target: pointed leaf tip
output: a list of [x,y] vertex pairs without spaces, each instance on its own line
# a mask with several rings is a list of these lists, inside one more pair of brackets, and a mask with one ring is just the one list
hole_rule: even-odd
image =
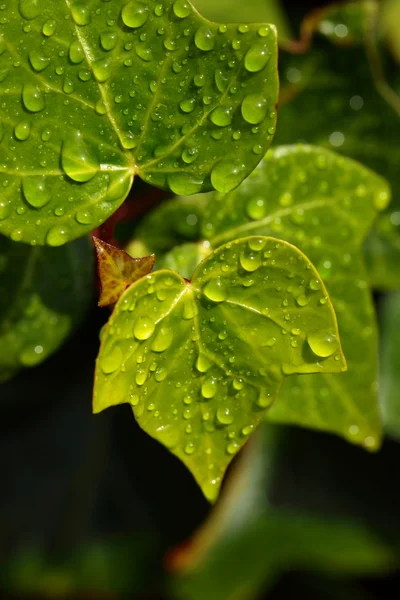
[[95,246],[97,259],[97,265],[101,291],[98,305],[102,307],[116,303],[121,295],[130,285],[146,275],[150,273],[155,263],[155,254],[148,256],[137,258],[132,257],[126,252],[103,241],[93,236],[92,238]]

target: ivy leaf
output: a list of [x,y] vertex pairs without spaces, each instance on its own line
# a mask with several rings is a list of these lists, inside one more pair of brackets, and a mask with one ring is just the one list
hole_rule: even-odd
[[[321,148],[298,145],[271,149],[263,162],[239,188],[227,195],[213,194],[200,220],[202,245],[206,239],[210,251],[236,238],[248,235],[272,235],[296,245],[312,260],[326,285],[336,311],[344,350],[348,364],[348,373],[338,376],[328,375],[316,379],[305,376],[290,379],[283,384],[277,401],[268,413],[267,419],[321,429],[338,434],[353,442],[373,448],[380,444],[381,430],[377,391],[377,334],[373,305],[362,255],[363,242],[379,210],[384,208],[390,197],[387,183],[380,177],[358,163]],[[159,260],[161,266],[170,263],[170,253]],[[146,232],[145,223],[139,234]],[[151,248],[151,238],[145,240]],[[175,207],[175,221],[179,220]]]
[[[305,20],[302,29],[304,34],[300,44],[288,45],[280,53],[280,68],[281,88],[279,122],[275,140],[277,144],[304,142],[327,147],[359,161],[388,179],[393,191],[393,202],[378,220],[375,228],[367,239],[365,250],[369,279],[373,286],[382,289],[395,289],[400,287],[400,272],[397,266],[400,260],[400,179],[399,175],[400,149],[398,142],[400,135],[400,72],[397,65],[388,60],[384,59],[385,72],[377,77],[375,72],[381,68],[378,63],[367,56],[365,48],[369,46],[369,54],[374,53],[374,43],[370,38],[369,12],[373,3],[353,2],[342,6],[340,10],[336,7],[325,9]],[[400,27],[399,22],[393,22],[393,27],[397,26],[399,39]],[[393,107],[386,99],[387,94],[393,100]],[[318,114],[318,128],[314,122],[314,116]],[[388,93],[388,83],[393,89]],[[305,54],[297,54],[301,49]]]
[[81,319],[91,297],[92,261],[92,253],[88,239],[83,238],[65,247],[56,249],[36,247],[16,243],[0,235],[0,327],[0,381],[7,379],[23,367],[31,367],[40,363],[57,350]]
[[269,146],[275,127],[278,86],[277,67],[276,29],[269,25],[217,25],[202,18],[186,0],[126,0],[78,2],[51,0],[42,6],[35,0],[21,0],[6,6],[2,13],[2,31],[0,37],[0,92],[2,99],[2,114],[0,154],[0,181],[2,192],[0,208],[0,231],[14,240],[57,246],[84,234],[106,220],[124,200],[136,175],[151,184],[182,195],[213,189],[226,191],[235,187],[252,171]]
[[382,303],[381,318],[381,337],[380,370],[380,392],[385,430],[388,434],[400,440],[400,403],[399,399],[400,379],[400,361],[399,344],[400,338],[399,334],[400,330],[400,293],[394,293],[387,296]]
[[131,257],[128,253],[113,246],[93,236],[92,238],[96,249],[98,270],[100,281],[101,291],[98,306],[105,306],[114,304],[128,287],[133,283],[142,277],[150,273],[155,263],[155,255],[138,258]]
[[[249,237],[222,246],[198,266],[190,283],[172,271],[160,270],[134,283],[120,298],[104,332],[97,362],[94,391],[94,413],[121,403],[131,403],[139,426],[170,449],[191,471],[208,499],[216,500],[223,475],[230,461],[263,418],[274,399],[284,376],[296,373],[323,373],[344,371],[345,363],[340,347],[335,316],[323,284],[314,290],[308,285],[320,278],[307,258],[291,245],[271,238]],[[298,301],[307,296],[307,303]]]

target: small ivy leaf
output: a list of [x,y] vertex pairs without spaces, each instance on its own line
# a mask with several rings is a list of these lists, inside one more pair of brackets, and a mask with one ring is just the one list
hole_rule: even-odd
[[[281,85],[279,123],[275,140],[276,144],[289,144],[299,141],[325,146],[359,161],[388,179],[393,191],[393,202],[379,218],[373,230],[366,240],[365,251],[369,280],[374,287],[381,289],[396,289],[400,287],[400,271],[398,267],[400,259],[400,179],[399,175],[400,149],[398,142],[400,138],[400,71],[392,61],[384,61],[385,73],[377,78],[376,71],[381,69],[378,62],[366,54],[365,47],[369,45],[369,55],[374,54],[374,42],[365,36],[373,34],[373,28],[364,26],[370,10],[376,8],[375,3],[361,2],[352,2],[339,7],[329,7],[314,14],[303,22],[303,38],[297,45],[297,50],[303,48],[304,54],[293,54],[282,50],[279,57]],[[397,28],[397,39],[400,39],[400,22],[393,21],[393,28]],[[314,127],[314,117],[318,113],[318,127]],[[310,115],[301,119],[298,115]],[[389,95],[391,104],[386,100]],[[284,47],[290,49],[290,44]]]
[[276,396],[283,377],[297,373],[323,373],[344,371],[346,364],[340,346],[335,315],[322,282],[315,291],[309,284],[320,277],[307,258],[293,246],[275,239],[263,237],[248,237],[223,246],[199,264],[190,283],[172,271],[160,270],[134,283],[119,299],[103,336],[96,367],[93,407],[96,413],[112,405],[130,402],[138,422],[143,429],[170,449],[191,471],[208,499],[215,501],[226,467],[256,426],[261,422]]
[[[390,191],[386,182],[370,170],[355,162],[325,149],[309,146],[281,146],[270,150],[262,163],[239,188],[227,195],[216,194],[210,195],[208,208],[204,209],[198,226],[201,231],[200,239],[206,240],[210,251],[236,238],[248,235],[269,235],[278,237],[298,246],[316,266],[327,288],[337,313],[342,342],[349,370],[339,377],[328,375],[318,378],[303,377],[291,378],[282,385],[279,398],[268,414],[268,419],[320,429],[338,434],[352,442],[375,448],[379,445],[382,431],[377,388],[377,332],[373,305],[362,254],[364,240],[379,211],[385,208],[390,199]],[[163,257],[159,257],[160,267],[170,263],[179,252],[177,248]],[[174,211],[175,224],[179,219],[178,206],[179,200],[175,200]],[[144,221],[140,234],[146,233],[147,227]],[[143,237],[151,248],[151,238]],[[167,215],[167,206],[162,209]],[[183,272],[186,266],[180,265]]]
[[57,350],[81,319],[91,298],[92,260],[92,250],[87,238],[83,238],[63,248],[58,249],[34,247],[16,243],[0,235],[0,290],[4,290],[0,297],[0,381],[8,379],[23,367],[31,367],[40,363]]
[[100,281],[101,291],[98,305],[103,307],[115,303],[126,289],[133,283],[142,277],[150,273],[155,263],[155,255],[138,258],[134,258],[126,252],[103,241],[93,236],[92,238],[96,249],[98,272]]
[[[276,28],[269,24],[219,25],[203,19],[186,0],[126,0],[78,2],[51,0],[38,9],[37,2],[15,1],[2,10],[2,30],[0,36],[0,94],[2,98],[2,118],[0,138],[0,182],[2,193],[0,208],[0,231],[14,240],[59,246],[92,230],[107,219],[125,199],[136,175],[153,185],[181,194],[188,194],[215,189],[226,191],[235,187],[253,170],[269,146],[275,129],[278,88]],[[14,161],[17,154],[18,169]]]

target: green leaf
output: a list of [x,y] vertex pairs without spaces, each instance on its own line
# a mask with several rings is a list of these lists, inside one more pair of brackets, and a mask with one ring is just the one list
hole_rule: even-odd
[[399,349],[400,335],[400,293],[394,293],[387,296],[383,301],[380,312],[381,318],[381,338],[380,371],[380,394],[382,406],[383,419],[386,432],[390,435],[400,440],[400,398],[399,394],[400,386],[400,353]]
[[0,235],[0,381],[7,379],[23,367],[30,367],[40,363],[57,350],[81,319],[91,296],[92,264],[92,249],[87,237],[59,249],[35,247],[16,243]]
[[[325,438],[324,452],[315,452],[316,444],[321,448],[321,440],[310,432],[263,425],[246,447],[240,459],[230,473],[230,478],[215,509],[189,542],[172,556],[171,564],[174,574],[170,579],[175,598],[186,600],[201,600],[206,597],[221,600],[249,600],[263,596],[284,571],[307,571],[329,574],[334,577],[382,574],[396,567],[396,555],[382,531],[376,530],[357,505],[353,511],[337,514],[338,502],[332,501],[339,479],[332,477],[331,463],[338,456],[337,447],[330,448],[328,444],[336,440]],[[340,509],[356,495],[361,495],[357,485],[360,479],[352,477],[353,471],[346,471],[346,463],[337,462],[337,470],[343,474],[339,487],[341,496]],[[354,452],[353,448],[342,445],[347,452]],[[326,450],[331,450],[328,467]],[[324,484],[321,491],[321,471]],[[306,441],[312,434],[314,439]]]
[[[313,262],[326,285],[336,311],[344,350],[348,364],[348,373],[335,376],[326,374],[320,378],[301,377],[291,378],[283,384],[278,400],[267,414],[271,420],[317,428],[338,434],[353,442],[372,448],[379,446],[381,435],[381,427],[377,393],[377,333],[372,301],[361,251],[364,239],[377,214],[389,202],[389,188],[384,180],[358,163],[321,148],[298,145],[272,149],[258,168],[238,189],[227,195],[212,194],[200,222],[202,236],[209,244],[209,251],[233,239],[251,234],[276,236],[298,246]],[[170,254],[159,260],[161,265],[167,264],[171,259]],[[298,301],[307,303],[308,295]],[[175,208],[174,218],[178,223],[178,214]],[[151,238],[145,241],[151,246]]]
[[[270,238],[250,237],[224,245],[200,264],[190,282],[170,271],[161,270],[136,282],[122,295],[104,332],[96,369],[94,393],[94,413],[121,403],[130,403],[139,424],[144,430],[168,447],[191,471],[208,499],[216,500],[223,475],[230,461],[264,417],[275,398],[284,375],[298,373],[342,372],[346,365],[340,348],[335,315],[322,283],[314,290],[306,287],[320,278],[308,259],[290,244]],[[306,294],[309,300],[305,307],[298,299]]]
[[[396,95],[400,90],[400,70],[391,62],[384,59],[385,72],[381,73],[381,68],[375,56],[372,67],[364,47],[368,44],[370,56],[376,50],[368,36],[361,45],[361,32],[354,23],[357,19],[357,12],[371,9],[371,3],[351,3],[338,13],[336,8],[325,10],[305,21],[303,25],[304,37],[294,50],[302,49],[305,54],[292,54],[283,50],[280,54],[280,67],[281,89],[279,121],[275,139],[278,144],[301,142],[317,144],[335,150],[359,161],[388,179],[393,191],[393,202],[378,221],[375,229],[368,239],[365,248],[369,279],[374,286],[381,289],[392,289],[400,287],[400,271],[397,267],[400,260],[400,179],[398,166],[400,161],[400,96]],[[312,47],[307,53],[307,44],[315,31],[319,32],[312,41]],[[393,106],[387,102],[387,95],[392,101]],[[318,118],[317,127],[315,121],[316,114]],[[389,83],[393,89],[388,91]]]
[[14,240],[57,246],[84,234],[106,220],[124,200],[136,175],[151,184],[182,194],[218,189],[222,191],[234,188],[252,171],[269,146],[275,128],[278,87],[276,37],[275,27],[267,25],[218,25],[205,20],[184,0],[115,0],[111,3],[94,0],[79,2],[51,0],[42,6],[35,0],[15,0],[2,11],[3,28],[0,37],[0,94],[2,98],[2,113],[0,153],[0,183],[3,189],[0,206],[0,231]]

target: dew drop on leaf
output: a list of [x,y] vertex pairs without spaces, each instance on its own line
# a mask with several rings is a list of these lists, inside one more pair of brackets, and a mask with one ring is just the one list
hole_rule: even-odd
[[123,360],[123,356],[121,348],[119,346],[115,346],[111,351],[103,356],[100,361],[100,365],[102,370],[105,374],[110,374],[114,372],[120,368]]
[[171,328],[165,327],[161,327],[158,332],[150,348],[155,352],[163,352],[169,348],[172,342],[173,338],[173,332]]
[[246,173],[246,169],[244,164],[236,164],[227,160],[222,160],[213,167],[211,175],[211,183],[216,190],[222,193],[226,193],[236,188],[241,183],[244,178]]
[[261,263],[261,256],[258,252],[254,252],[245,250],[240,253],[240,263],[244,270],[251,272],[256,271],[260,267]]
[[245,97],[242,103],[241,110],[243,118],[249,123],[255,125],[261,123],[265,119],[267,112],[268,108],[267,103],[265,97],[259,94],[253,94]]
[[68,242],[68,231],[65,227],[61,226],[53,226],[49,231],[46,237],[46,243],[53,247],[60,246]]
[[24,141],[29,138],[30,132],[30,125],[29,121],[22,121],[15,126],[14,133],[16,138],[20,141]]
[[125,25],[130,28],[140,28],[145,24],[148,19],[149,15],[147,6],[140,3],[135,0],[132,0],[123,7],[122,12],[122,19]]
[[185,0],[175,0],[173,7],[174,14],[175,14],[178,18],[183,19],[190,15],[191,9],[190,4]]
[[217,380],[212,377],[208,377],[203,383],[201,388],[201,392],[204,398],[206,399],[210,399],[212,398],[216,395],[218,387]]
[[204,293],[207,298],[214,302],[221,302],[226,300],[227,296],[227,290],[225,286],[221,277],[215,277],[217,278],[210,279],[204,288]]
[[28,20],[32,20],[36,18],[41,13],[42,9],[40,0],[20,0],[19,5],[19,10],[22,17]]
[[90,22],[90,10],[88,6],[83,2],[76,2],[71,5],[71,12],[74,22],[79,26],[87,26]]
[[265,45],[261,44],[255,44],[247,51],[244,62],[245,68],[250,72],[258,72],[265,68],[270,58],[270,53],[268,49]]
[[216,415],[217,422],[221,425],[229,425],[233,423],[234,419],[232,414],[229,408],[220,406],[217,410]]
[[38,86],[28,83],[24,85],[22,93],[22,100],[25,107],[28,111],[36,113],[41,111],[45,108],[45,103],[43,95]]
[[214,49],[215,45],[215,35],[210,28],[206,25],[201,25],[197,30],[195,34],[195,43],[198,48],[203,51],[210,51]]
[[314,354],[323,358],[331,356],[338,348],[339,344],[336,335],[322,330],[313,330],[308,333],[307,340],[310,347]]
[[136,338],[141,341],[149,339],[153,335],[155,328],[155,324],[153,320],[146,316],[142,316],[135,323],[133,327],[133,333]]
[[210,116],[210,120],[211,120],[213,124],[219,127],[225,127],[231,124],[233,117],[232,113],[232,109],[228,107],[216,107],[212,112]]
[[77,130],[70,130],[67,134],[63,142],[61,156],[62,166],[66,174],[73,180],[81,183],[90,181],[99,170],[99,164],[95,157],[89,150],[83,139],[81,132]]
[[24,196],[26,200],[31,206],[36,208],[40,208],[46,205],[50,200],[51,196],[49,191],[46,187],[46,178],[43,176],[33,176],[29,177],[26,177],[23,179],[22,186]]

